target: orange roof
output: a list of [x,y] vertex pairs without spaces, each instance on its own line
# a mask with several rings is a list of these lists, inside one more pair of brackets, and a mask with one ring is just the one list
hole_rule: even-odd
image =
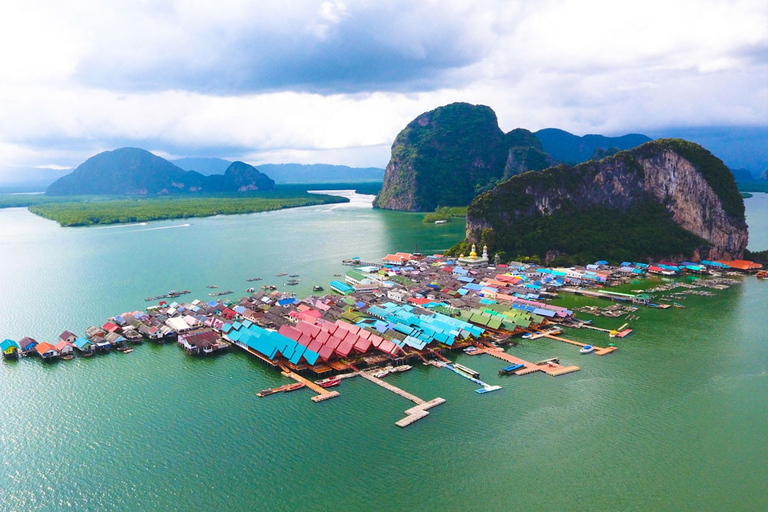
[[51,350],[56,351],[55,347],[51,344],[46,342],[41,342],[35,346],[35,349],[38,353],[43,354]]
[[724,260],[717,260],[717,263],[721,263],[730,267],[741,270],[763,269],[761,264],[746,260],[734,260],[730,261]]

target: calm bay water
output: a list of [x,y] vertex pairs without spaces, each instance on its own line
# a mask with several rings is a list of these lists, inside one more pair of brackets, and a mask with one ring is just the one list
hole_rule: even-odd
[[[412,404],[363,380],[344,381],[337,399],[314,405],[307,390],[258,400],[256,391],[286,381],[279,373],[236,351],[210,360],[190,358],[175,346],[143,345],[129,355],[118,354],[46,365],[35,359],[0,363],[0,388],[6,393],[0,413],[0,510],[508,510],[521,503],[534,510],[768,510],[768,339],[768,283],[749,278],[712,298],[689,296],[686,310],[640,310],[633,336],[617,342],[621,350],[607,357],[581,356],[575,348],[547,339],[508,350],[530,361],[556,356],[583,369],[568,376],[498,377],[499,361],[488,357],[454,356],[505,389],[481,397],[470,382],[446,371],[421,367],[387,379],[427,400],[440,395],[448,400],[425,419],[403,430],[393,425]],[[249,276],[283,287],[277,272],[301,274],[300,296],[345,270],[339,261],[352,256],[371,259],[396,250],[438,251],[455,243],[464,229],[458,221],[443,226],[423,225],[419,215],[369,210],[363,197],[350,204],[122,227],[65,229],[20,209],[0,211],[0,337],[51,339],[64,329],[79,331],[116,313],[145,307],[143,298],[173,289],[192,289],[191,297],[206,297],[208,283],[243,294]],[[746,201],[752,250],[768,248],[764,194]],[[608,337],[596,332],[569,331],[570,337],[605,345]],[[597,319],[597,325],[615,327],[624,321]],[[576,300],[565,296],[559,302],[573,306]]]

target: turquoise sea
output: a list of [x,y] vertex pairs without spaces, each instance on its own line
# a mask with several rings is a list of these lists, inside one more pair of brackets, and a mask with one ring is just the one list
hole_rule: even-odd
[[[191,358],[175,346],[142,345],[133,352],[45,364],[36,359],[0,363],[0,511],[69,510],[329,510],[508,510],[521,506],[531,510],[768,510],[768,282],[743,277],[740,284],[709,297],[689,296],[686,309],[639,310],[632,337],[617,341],[620,351],[605,357],[579,355],[577,348],[550,340],[535,340],[507,350],[530,361],[556,356],[583,369],[567,376],[498,377],[499,361],[486,356],[451,355],[503,390],[478,396],[472,383],[442,369],[422,367],[387,379],[426,400],[441,396],[448,401],[405,430],[393,425],[412,404],[361,379],[343,381],[339,398],[315,405],[308,390],[261,399],[254,395],[260,388],[287,383],[278,372],[237,351],[210,359]],[[374,260],[393,250],[433,252],[450,246],[463,235],[461,221],[439,226],[422,224],[420,215],[371,210],[369,197],[353,196],[352,203],[247,215],[107,227],[61,228],[22,209],[0,210],[0,337],[54,339],[64,328],[78,332],[117,313],[146,307],[143,298],[174,289],[192,289],[191,297],[206,298],[211,283],[242,296],[247,286],[269,283],[284,287],[277,273],[300,274],[299,296],[345,270],[340,260],[354,256]],[[768,195],[758,194],[746,200],[751,250],[768,249]],[[605,346],[608,336],[596,332],[568,331],[569,337]],[[596,325],[614,328],[624,320],[598,318]],[[559,303],[573,306],[586,300],[563,297]],[[244,279],[258,276],[265,280],[249,284]]]

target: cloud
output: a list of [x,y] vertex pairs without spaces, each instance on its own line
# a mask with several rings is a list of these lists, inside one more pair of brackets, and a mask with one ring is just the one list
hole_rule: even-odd
[[558,127],[577,133],[616,134],[675,126],[720,125],[765,125],[768,118],[768,71],[764,65],[768,49],[768,14],[762,0],[648,0],[640,4],[602,0],[476,0],[377,1],[307,0],[301,2],[217,0],[135,2],[131,0],[62,2],[33,0],[5,5],[0,21],[0,45],[7,50],[0,65],[0,171],[39,166],[75,166],[96,152],[131,145],[175,156],[215,156],[248,160],[259,163],[296,160],[384,167],[394,136],[418,114],[456,100],[489,105],[497,112],[502,129]]

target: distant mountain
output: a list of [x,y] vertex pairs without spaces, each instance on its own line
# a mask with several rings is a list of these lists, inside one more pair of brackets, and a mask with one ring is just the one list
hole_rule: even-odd
[[751,172],[747,169],[730,169],[737,183],[744,182],[749,182],[755,179]]
[[172,163],[181,168],[188,171],[195,171],[203,175],[223,174],[232,162],[232,161],[219,158],[182,158],[180,159],[171,160]]
[[[319,164],[306,164],[289,163],[285,164],[263,164],[258,166],[259,170],[268,175],[279,184],[310,183],[345,183],[382,182],[384,174],[384,169],[378,168],[357,168],[341,165]],[[172,161],[178,166],[189,171],[193,170],[205,175],[222,173],[231,162],[227,160],[216,158],[183,158]]]
[[610,137],[590,134],[583,136],[577,136],[563,130],[554,128],[548,128],[533,132],[543,145],[543,150],[557,160],[561,162],[573,165],[597,158],[597,159],[612,155],[620,150],[628,150],[653,140],[649,137],[641,134],[630,134],[617,137]]
[[384,175],[384,169],[378,168],[357,168],[341,165],[319,164],[301,164],[289,163],[287,164],[262,164],[257,167],[269,175],[278,183],[321,183],[372,182],[382,182]]
[[747,169],[755,176],[759,176],[768,166],[768,125],[764,126],[728,126],[667,128],[648,132],[651,137],[658,138],[681,138],[695,142],[706,148],[721,159],[730,169]]
[[58,179],[47,188],[46,195],[114,195],[151,196],[196,193],[211,193],[274,189],[274,181],[251,166],[241,162],[234,162],[221,174],[206,176],[196,171],[186,171],[168,161],[145,150],[137,148],[123,148],[112,151],[103,152],[88,159],[71,173]]

